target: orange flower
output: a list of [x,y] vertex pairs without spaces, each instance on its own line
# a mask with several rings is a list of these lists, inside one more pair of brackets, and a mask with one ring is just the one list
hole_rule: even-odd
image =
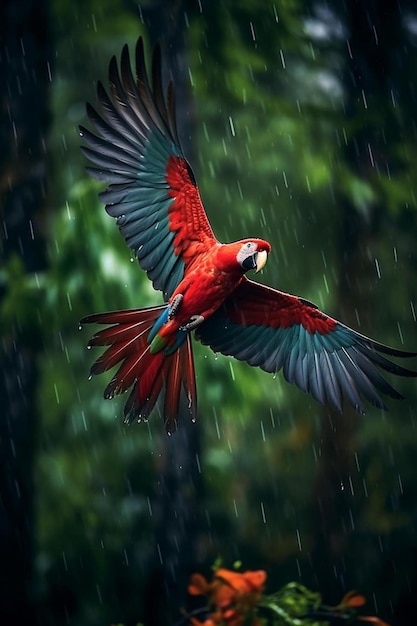
[[192,626],[212,626],[218,624],[225,624],[229,626],[240,626],[244,624],[251,626],[257,626],[259,623],[256,617],[256,610],[266,579],[266,571],[247,571],[242,573],[220,568],[214,572],[213,582],[209,583],[201,574],[193,574],[188,589],[191,595],[207,595],[213,610],[205,622],[201,622],[192,617],[191,622]]
[[188,592],[192,595],[207,595],[210,590],[210,586],[205,577],[198,573],[194,573],[191,577],[190,583],[188,587]]
[[[339,605],[335,608],[341,611],[347,607],[355,609],[362,606],[366,603],[366,598],[355,591],[348,591],[345,595]],[[376,616],[367,616],[357,615],[356,618],[358,621],[371,623],[377,626],[390,626],[384,621]]]
[[345,594],[340,603],[341,607],[345,606],[356,607],[363,606],[366,602],[366,598],[355,591],[351,590]]
[[220,568],[215,571],[215,578],[223,580],[236,591],[244,593],[262,592],[266,578],[266,572],[262,570],[254,571],[248,571],[241,573]]

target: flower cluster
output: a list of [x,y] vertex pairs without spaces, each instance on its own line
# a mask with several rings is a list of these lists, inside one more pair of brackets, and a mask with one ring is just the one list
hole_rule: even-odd
[[189,594],[206,596],[208,601],[207,616],[202,622],[194,616],[189,616],[189,626],[280,626],[297,625],[314,626],[345,623],[353,624],[370,623],[376,626],[390,626],[377,616],[360,615],[359,610],[366,602],[365,597],[353,591],[348,592],[337,606],[330,606],[323,604],[320,594],[311,591],[297,583],[290,583],[272,595],[267,596],[263,594],[267,575],[264,570],[239,572],[217,567],[210,583],[203,575],[196,573],[192,575],[188,589]]

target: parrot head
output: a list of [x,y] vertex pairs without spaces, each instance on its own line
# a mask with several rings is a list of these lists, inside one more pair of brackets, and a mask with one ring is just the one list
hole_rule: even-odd
[[230,270],[235,268],[244,273],[250,270],[254,270],[256,274],[265,266],[268,255],[271,251],[271,247],[269,243],[263,240],[257,239],[246,239],[232,243],[220,245],[217,254],[217,262],[226,269]]
[[252,239],[250,240],[245,240],[238,242],[239,248],[236,258],[239,265],[243,268],[245,272],[249,270],[253,270],[257,273],[264,268],[267,261],[268,255],[271,251],[271,247],[269,243],[265,241],[257,239]]

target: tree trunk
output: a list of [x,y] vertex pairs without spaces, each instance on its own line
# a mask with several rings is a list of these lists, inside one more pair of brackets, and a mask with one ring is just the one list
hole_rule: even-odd
[[[185,409],[184,419],[180,424],[176,433],[165,439],[163,454],[164,459],[160,479],[161,486],[159,500],[154,505],[160,515],[155,540],[155,555],[145,592],[144,605],[144,626],[174,623],[182,617],[181,608],[185,606],[189,575],[197,561],[199,524],[203,494],[203,483],[199,466],[200,444],[200,431],[199,420],[192,424]],[[171,77],[175,82],[177,97],[176,105],[178,130],[185,156],[193,163],[191,138],[193,121],[193,108],[189,82],[186,40],[186,11],[189,15],[195,8],[192,3],[183,0],[171,7],[164,1],[154,3],[148,8],[143,7],[143,17],[149,31],[152,45],[161,43],[163,56],[163,76],[166,85]]]
[[[1,248],[3,268],[14,257],[19,257],[26,273],[33,273],[45,268],[45,244],[40,230],[41,218],[40,212],[45,206],[46,158],[45,140],[49,122],[48,102],[49,64],[49,34],[47,26],[47,3],[41,0],[3,0],[0,9],[0,82],[1,98],[0,210],[2,222],[2,239]],[[40,347],[33,328],[23,328],[15,317],[17,322],[2,328],[0,392],[2,403],[2,417],[0,421],[0,549],[1,559],[0,582],[0,624],[35,624],[32,571],[33,547],[33,467],[36,424],[35,392],[37,379],[37,358]],[[2,286],[0,292],[0,308],[8,299],[8,289]]]

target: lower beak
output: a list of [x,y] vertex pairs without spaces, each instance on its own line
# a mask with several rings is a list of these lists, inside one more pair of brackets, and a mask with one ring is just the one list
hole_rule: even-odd
[[267,251],[263,250],[263,251],[258,252],[256,256],[256,266],[255,273],[257,273],[263,269],[267,261],[268,255]]

